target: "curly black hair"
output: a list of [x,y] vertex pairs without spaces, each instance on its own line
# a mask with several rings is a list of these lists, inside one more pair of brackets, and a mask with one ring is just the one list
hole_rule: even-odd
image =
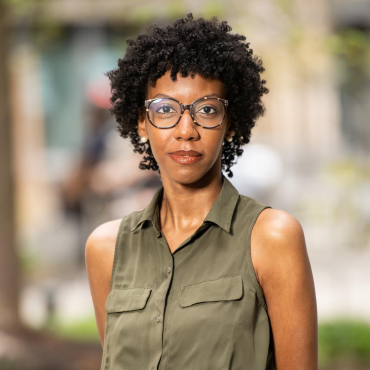
[[116,129],[124,139],[130,136],[135,152],[147,154],[139,164],[140,169],[151,169],[160,173],[159,167],[153,155],[149,142],[141,143],[137,128],[139,116],[145,113],[144,101],[147,97],[147,88],[149,83],[154,87],[157,79],[164,75],[166,71],[171,70],[171,79],[175,82],[178,72],[184,77],[198,75],[206,77],[219,79],[224,85],[226,93],[226,98],[229,102],[229,117],[232,129],[236,131],[232,142],[224,140],[222,158],[222,169],[226,171],[229,177],[234,177],[230,167],[236,163],[236,156],[240,156],[244,150],[239,148],[250,141],[251,130],[255,125],[256,120],[265,113],[265,108],[261,100],[262,95],[270,92],[265,86],[266,81],[260,78],[260,74],[265,70],[259,57],[253,55],[253,50],[249,48],[249,42],[241,42],[247,39],[242,35],[229,33],[232,29],[225,21],[219,22],[215,15],[210,21],[201,17],[195,21],[191,12],[185,17],[174,21],[172,25],[161,26],[154,23],[147,26],[144,33],[139,35],[135,39],[127,39],[128,47],[124,57],[118,60],[118,68],[106,73],[110,80],[112,92],[111,100],[112,106],[110,111],[115,117],[118,124]]

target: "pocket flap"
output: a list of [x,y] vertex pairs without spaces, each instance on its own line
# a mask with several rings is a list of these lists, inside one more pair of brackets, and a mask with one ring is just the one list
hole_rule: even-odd
[[240,299],[242,297],[243,291],[242,276],[235,276],[223,277],[215,280],[205,281],[190,285],[182,286],[180,287],[181,293],[179,302],[182,307],[190,306],[196,303],[215,301],[228,301]]
[[152,289],[148,288],[132,288],[130,289],[113,289],[109,294],[105,305],[105,309],[107,313],[113,313],[117,312],[130,311],[142,309],[146,306],[147,301],[150,295]]

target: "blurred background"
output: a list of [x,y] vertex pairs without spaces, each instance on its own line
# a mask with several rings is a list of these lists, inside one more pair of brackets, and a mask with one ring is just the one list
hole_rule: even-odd
[[251,140],[233,168],[234,177],[229,179],[241,193],[294,215],[302,224],[315,281],[319,320],[320,369],[370,369],[370,13],[370,1],[361,0],[251,0],[185,1],[48,0],[0,0],[0,328],[0,370],[20,370],[99,369],[102,352],[98,336],[84,260],[85,241],[92,230],[99,225],[145,207],[161,183],[158,173],[139,170],[140,154],[134,153],[132,143],[115,132],[115,120],[108,114],[110,87],[104,73],[116,67],[118,58],[123,57],[127,46],[126,39],[141,33],[148,22],[167,24],[189,13],[209,19],[215,15],[221,20],[227,20],[234,32],[244,34],[255,54],[262,58],[266,70],[263,76],[271,92],[263,98],[267,111],[253,130]]

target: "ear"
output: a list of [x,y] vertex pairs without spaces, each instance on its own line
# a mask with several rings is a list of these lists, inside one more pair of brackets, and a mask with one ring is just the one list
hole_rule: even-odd
[[142,136],[148,137],[147,130],[146,132],[145,119],[145,112],[139,116],[138,121],[138,132],[139,136],[144,137]]
[[231,122],[229,119],[228,122],[227,128],[225,133],[225,137],[230,136],[234,136],[236,132],[235,130],[231,129]]
[[228,136],[234,136],[236,132],[235,130],[230,130],[230,129],[226,132],[225,137]]

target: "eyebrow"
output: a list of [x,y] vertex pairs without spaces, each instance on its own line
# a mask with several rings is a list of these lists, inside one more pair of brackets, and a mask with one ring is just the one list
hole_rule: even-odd
[[[163,97],[175,99],[177,100],[177,99],[171,96],[165,94],[159,93],[155,95],[152,99],[159,97]],[[211,93],[213,94],[208,94],[198,98],[199,99],[203,98],[204,97],[209,97],[213,96],[221,98],[221,96],[215,93]]]

